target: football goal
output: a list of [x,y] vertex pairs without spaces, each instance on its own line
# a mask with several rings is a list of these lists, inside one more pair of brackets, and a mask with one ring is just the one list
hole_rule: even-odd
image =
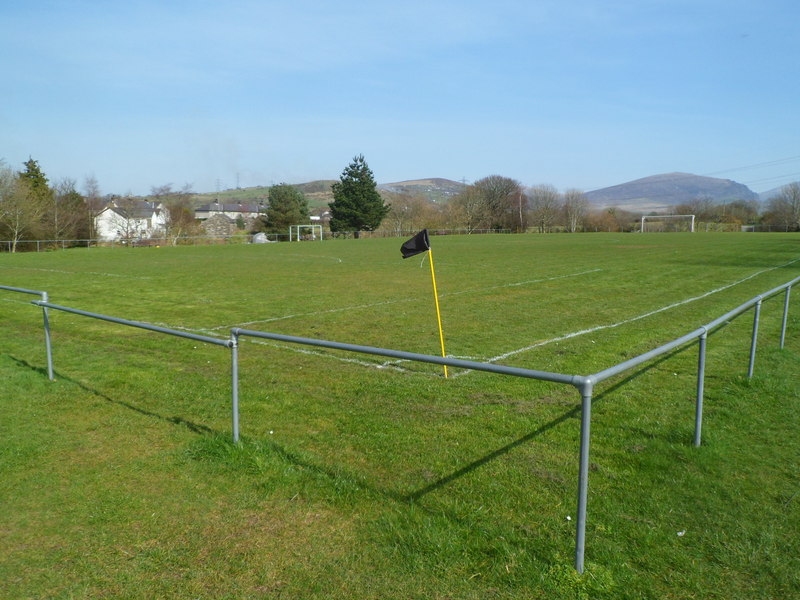
[[[316,224],[307,224],[305,225],[289,225],[289,241],[300,241],[304,238],[301,235],[301,231],[306,231],[306,239],[323,241],[322,225]],[[308,233],[309,229],[311,233]]]
[[695,215],[691,215],[650,215],[641,217],[641,232],[695,232]]

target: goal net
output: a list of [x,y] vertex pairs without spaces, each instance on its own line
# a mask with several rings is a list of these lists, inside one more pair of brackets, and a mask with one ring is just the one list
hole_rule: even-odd
[[289,241],[300,241],[304,239],[309,240],[317,240],[322,241],[323,237],[322,229],[322,225],[316,224],[309,224],[305,225],[289,225]]
[[695,232],[695,215],[650,215],[641,217],[641,232]]

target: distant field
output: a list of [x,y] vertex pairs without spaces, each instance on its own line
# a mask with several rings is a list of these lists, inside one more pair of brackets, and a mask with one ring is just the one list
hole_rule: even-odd
[[[585,576],[572,571],[579,416],[576,390],[462,370],[446,381],[436,365],[390,362],[374,357],[244,340],[240,352],[242,445],[230,444],[230,354],[224,349],[61,313],[51,313],[57,382],[46,380],[40,314],[24,296],[0,291],[0,459],[0,506],[13,507],[0,518],[0,597],[113,598],[786,598],[800,594],[800,479],[797,405],[800,398],[800,290],[794,290],[786,350],[776,350],[782,300],[764,305],[755,378],[745,380],[752,318],[745,315],[709,338],[704,447],[692,448],[696,345],[600,387],[595,400]],[[800,235],[796,234],[447,235],[432,238],[447,351],[451,356],[564,373],[590,374],[686,333],[800,273]],[[0,256],[0,285],[46,290],[54,303],[224,338],[234,326],[432,354],[440,352],[428,267],[419,256],[402,261],[397,238],[256,245],[76,250]]]

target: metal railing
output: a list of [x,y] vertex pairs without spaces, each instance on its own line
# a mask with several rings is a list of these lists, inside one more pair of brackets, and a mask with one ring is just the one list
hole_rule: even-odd
[[230,339],[215,338],[85,311],[50,303],[45,292],[0,286],[4,290],[40,295],[43,299],[31,302],[44,310],[49,369],[52,378],[52,366],[47,315],[48,308],[87,317],[226,347],[231,350],[232,414],[232,432],[234,444],[239,442],[239,376],[238,351],[240,337],[251,337],[374,355],[532,379],[570,385],[578,389],[581,395],[581,421],[575,554],[575,568],[581,574],[584,570],[585,538],[587,510],[591,416],[593,390],[597,384],[696,340],[699,340],[699,350],[695,421],[694,445],[699,447],[701,440],[702,418],[707,337],[711,333],[754,307],[754,317],[747,377],[753,376],[761,306],[764,301],[784,291],[785,296],[779,347],[784,348],[791,288],[800,282],[798,277],[750,300],[703,326],[645,353],[588,376],[563,374],[417,353],[237,328],[230,329]]
[[[49,317],[47,307],[42,306],[43,318],[43,325],[45,336],[46,355],[48,376],[49,380],[54,381],[54,374],[51,342],[49,322]],[[40,296],[42,302],[48,302],[48,292],[0,285],[0,290]]]

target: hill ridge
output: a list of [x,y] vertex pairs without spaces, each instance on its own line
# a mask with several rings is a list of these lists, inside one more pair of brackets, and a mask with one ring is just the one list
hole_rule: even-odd
[[667,210],[674,206],[687,203],[700,198],[707,198],[715,202],[721,202],[737,200],[758,201],[758,195],[743,184],[730,180],[692,174],[684,172],[671,172],[652,175],[620,184],[586,192],[586,197],[593,206],[600,208],[619,207],[627,210],[650,211]]

